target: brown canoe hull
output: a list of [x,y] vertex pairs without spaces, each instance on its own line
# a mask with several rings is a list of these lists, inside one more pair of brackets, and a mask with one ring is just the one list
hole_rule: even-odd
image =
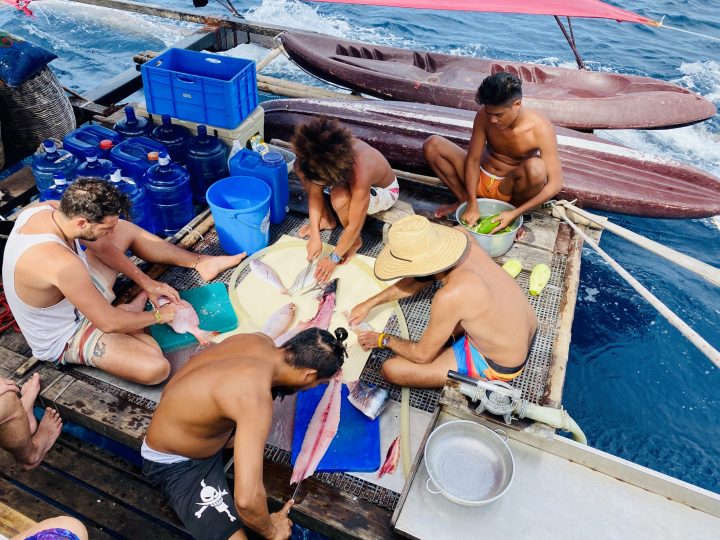
[[[564,186],[559,197],[571,200],[578,199],[580,206],[613,212],[657,218],[702,218],[720,214],[720,179],[696,168],[603,140],[595,136],[557,127],[559,152],[564,174]],[[474,113],[470,111],[420,104],[384,101],[352,101],[309,99],[285,99],[265,102],[265,138],[289,140],[296,126],[322,114],[337,118],[353,132],[354,136],[367,142],[382,152],[394,168],[422,174],[433,174],[422,156],[422,144],[429,135],[442,135],[464,148],[468,146]]]
[[294,62],[307,71],[326,81],[384,99],[424,103],[471,110],[479,109],[475,97],[478,85],[487,76],[500,70],[517,74],[523,82],[524,104],[541,111],[556,125],[587,131],[595,129],[664,128],[695,124],[711,117],[718,111],[711,102],[696,94],[676,85],[647,77],[543,66],[531,64],[460,56],[382,46],[305,32],[285,32],[280,37],[284,48]]

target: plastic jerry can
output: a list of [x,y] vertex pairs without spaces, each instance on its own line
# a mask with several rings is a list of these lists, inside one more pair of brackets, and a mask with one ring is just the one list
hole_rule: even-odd
[[287,167],[283,157],[280,153],[271,151],[261,156],[258,152],[246,149],[242,149],[230,159],[229,167],[231,176],[251,176],[259,178],[268,184],[271,189],[270,209],[271,213],[270,220],[272,224],[279,224],[285,219],[289,197],[289,188]]
[[121,168],[123,176],[133,179],[136,183],[141,184],[144,182],[144,175],[149,168],[156,163],[148,158],[148,154],[152,152],[161,153],[167,153],[167,148],[162,144],[152,139],[145,137],[134,137],[123,141],[111,150],[111,160],[115,166]]
[[[99,125],[87,125],[76,129],[67,134],[63,140],[63,148],[71,152],[82,162],[85,158],[85,151],[91,148],[100,148],[100,158],[109,159],[110,148],[121,142],[122,136],[118,133],[112,130]],[[101,142],[105,140],[110,141],[110,147],[109,149],[106,142],[102,147]]]

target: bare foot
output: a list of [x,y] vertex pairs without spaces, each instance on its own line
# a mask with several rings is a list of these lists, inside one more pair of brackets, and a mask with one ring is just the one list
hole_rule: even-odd
[[231,256],[215,256],[201,255],[201,256],[195,268],[198,273],[203,280],[208,281],[213,279],[222,272],[232,267],[236,266],[247,256],[244,252],[240,254]]
[[451,204],[443,205],[437,208],[433,214],[435,218],[440,218],[445,217],[452,213],[456,211],[460,204],[459,202]]
[[40,390],[40,378],[39,373],[34,373],[21,388],[21,402],[23,407],[27,414],[31,433],[35,433],[37,426],[37,421],[33,413],[34,402]]
[[22,466],[22,469],[26,471],[37,467],[50,449],[59,436],[62,428],[62,421],[59,414],[53,409],[49,407],[45,409],[45,413],[35,433],[32,438],[32,452],[30,462]]
[[126,304],[118,305],[117,307],[126,311],[133,312],[143,312],[147,304],[148,297],[147,293],[143,291],[136,296],[132,301]]
[[343,259],[343,264],[347,262],[351,257],[355,255],[362,245],[362,240],[359,236],[358,238],[351,247],[346,253]]
[[[334,230],[337,226],[337,221],[333,218],[329,218],[324,215],[321,218],[319,226],[320,231],[327,230]],[[307,224],[299,229],[298,236],[302,238],[310,236],[310,226],[311,225]]]

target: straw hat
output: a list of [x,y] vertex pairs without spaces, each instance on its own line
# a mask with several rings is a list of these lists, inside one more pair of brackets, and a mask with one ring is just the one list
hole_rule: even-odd
[[431,223],[427,218],[417,215],[410,215],[395,222],[388,231],[388,241],[376,259],[374,272],[378,279],[385,280],[411,276],[416,277],[429,276],[445,270],[456,264],[464,254],[468,245],[468,238],[461,230]]

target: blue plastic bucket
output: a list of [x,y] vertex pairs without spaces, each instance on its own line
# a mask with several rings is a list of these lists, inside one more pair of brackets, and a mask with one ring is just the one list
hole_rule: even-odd
[[214,219],[220,243],[224,251],[230,254],[237,254],[244,251],[249,255],[269,245],[270,207],[271,189],[263,180],[246,176],[231,176],[217,181],[206,191],[206,198]]

